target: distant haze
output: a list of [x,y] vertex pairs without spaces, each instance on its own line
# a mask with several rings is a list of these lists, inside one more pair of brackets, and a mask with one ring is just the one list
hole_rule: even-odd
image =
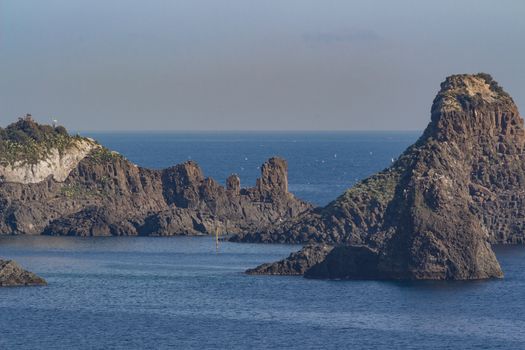
[[489,72],[513,96],[519,107],[525,110],[525,0],[445,0],[439,1],[373,0],[52,0],[0,0],[0,122],[2,126],[28,112],[41,122],[49,122],[53,117],[68,128],[78,130],[420,130],[428,123],[431,103],[443,79],[452,73]]

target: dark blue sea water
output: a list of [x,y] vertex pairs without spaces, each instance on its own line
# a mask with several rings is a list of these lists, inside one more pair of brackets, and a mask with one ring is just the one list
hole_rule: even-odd
[[[248,267],[282,258],[299,246],[222,243],[218,254],[212,237],[144,238],[2,237],[0,241],[0,256],[12,258],[46,278],[50,286],[34,288],[0,288],[0,349],[361,349],[525,349],[525,247],[496,247],[497,254],[507,277],[502,280],[467,282],[423,282],[413,283],[362,281],[320,281],[291,277],[247,276],[242,273]],[[327,203],[355,181],[388,165],[390,161],[418,136],[414,133],[388,133],[254,134],[100,134],[95,136],[110,148],[116,149],[140,165],[162,167],[191,158],[199,161],[207,175],[223,179],[232,171],[239,172],[247,185],[252,185],[258,173],[257,166],[269,156],[276,154],[287,157],[290,168],[290,187],[297,195],[320,204]]]

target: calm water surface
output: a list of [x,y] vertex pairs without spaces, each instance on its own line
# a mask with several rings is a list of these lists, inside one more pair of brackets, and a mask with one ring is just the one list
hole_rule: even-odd
[[[408,283],[365,281],[319,281],[293,277],[247,276],[242,273],[246,268],[285,257],[299,246],[222,243],[220,251],[216,252],[213,237],[150,238],[2,237],[0,241],[0,256],[12,258],[49,280],[49,287],[0,289],[0,349],[203,349],[214,348],[227,349],[263,348],[299,349],[525,349],[525,250],[521,247],[497,247],[496,251],[506,275],[504,280],[473,282],[430,282]],[[384,167],[418,136],[414,133],[336,134],[159,134],[153,135],[108,134],[96,135],[99,140],[141,165],[161,167],[192,158],[200,163],[207,175],[223,179],[232,171],[239,172],[247,185],[253,185],[258,172],[257,166],[269,156],[278,154],[288,158],[290,167],[290,188],[298,195],[319,204],[327,203],[356,180]]]

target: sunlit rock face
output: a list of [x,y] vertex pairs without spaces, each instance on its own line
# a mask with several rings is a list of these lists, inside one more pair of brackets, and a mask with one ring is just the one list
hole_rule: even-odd
[[34,164],[30,164],[23,160],[17,161],[11,165],[0,166],[0,179],[5,182],[10,182],[26,184],[43,182],[46,178],[51,177],[58,182],[64,182],[72,170],[76,168],[79,163],[83,159],[95,148],[100,146],[93,142],[87,139],[80,139],[73,141],[62,151],[57,148],[50,148],[45,158],[39,160]]
[[0,128],[0,182],[8,182],[26,184],[39,183],[50,177],[59,182],[64,181],[72,170],[94,149],[100,146],[94,140],[76,135],[74,136],[68,134],[65,128],[58,126],[42,125],[35,122],[29,114],[4,128]]
[[336,245],[323,262],[306,272],[306,277],[317,278],[439,279],[482,279],[504,276],[489,243],[523,243],[525,236],[523,228],[525,215],[525,161],[523,153],[525,141],[523,122],[511,97],[487,74],[449,76],[442,84],[431,108],[431,121],[418,141],[407,149],[389,168],[362,181],[324,208],[318,208],[270,229],[238,236],[233,240],[294,243],[321,242]]

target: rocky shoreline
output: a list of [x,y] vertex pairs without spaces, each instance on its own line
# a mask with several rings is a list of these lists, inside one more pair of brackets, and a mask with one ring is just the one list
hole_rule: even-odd
[[37,124],[29,116],[0,130],[0,148],[4,150],[0,155],[0,234],[59,235],[90,236],[129,235],[154,236],[218,234],[258,231],[271,224],[294,217],[312,208],[310,204],[296,198],[288,191],[287,164],[285,160],[275,157],[262,164],[260,177],[254,187],[242,188],[238,175],[232,174],[223,186],[213,179],[205,176],[199,166],[192,161],[161,170],[142,168],[132,163],[118,153],[108,150],[93,140],[77,136],[70,136],[64,128]]

